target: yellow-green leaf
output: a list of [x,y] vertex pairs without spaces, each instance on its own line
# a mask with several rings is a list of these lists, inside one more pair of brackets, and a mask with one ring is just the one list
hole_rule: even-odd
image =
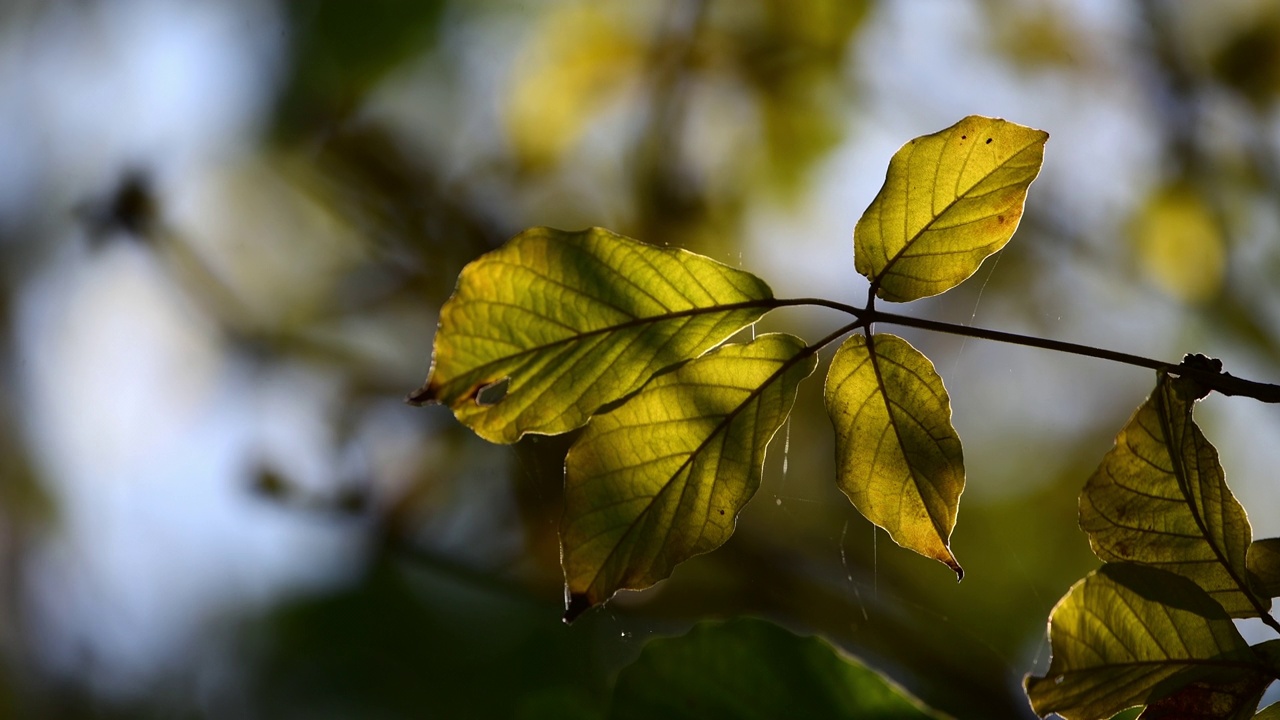
[[1202,390],[1192,379],[1162,375],[1153,393],[1118,434],[1115,445],[1086,484],[1080,499],[1080,525],[1088,534],[1094,553],[1104,561],[1127,561],[1160,567],[1192,579],[1235,617],[1255,617],[1266,611],[1271,601],[1252,592],[1245,567],[1252,532],[1244,510],[1228,488],[1216,451],[1192,420],[1192,407]]
[[857,223],[854,234],[856,269],[870,280],[878,297],[898,303],[943,293],[974,274],[984,259],[1006,245],[1019,224],[1028,189],[1040,170],[1048,133],[999,119],[970,115],[948,129],[907,142],[891,159],[883,187]]
[[865,518],[887,531],[897,544],[949,565],[961,578],[964,573],[948,546],[965,480],[961,442],[951,423],[949,395],[930,361],[902,338],[883,333],[870,336],[853,335],[844,342],[832,360],[826,383],[826,407],[836,431],[838,484]]
[[1250,545],[1246,560],[1246,566],[1253,584],[1253,588],[1264,597],[1280,597],[1280,538],[1268,538],[1255,541]]
[[1269,705],[1255,716],[1254,715],[1255,720],[1280,720],[1280,702]]
[[816,355],[798,337],[769,333],[749,344],[729,344],[659,376],[616,409],[594,417],[566,457],[565,506],[561,528],[562,560],[570,602],[568,620],[620,590],[644,588],[668,576],[677,563],[720,546],[732,535],[738,513],[759,486],[766,445],[789,414],[799,382],[816,368]]
[[637,390],[656,372],[704,352],[765,314],[772,290],[756,276],[680,249],[653,247],[597,227],[576,233],[533,227],[463,268],[455,294],[442,306],[430,375],[424,385],[409,398],[412,403],[438,402],[450,406],[459,420],[490,442],[511,443],[526,433],[557,434],[582,426],[594,411]]
[[1127,708],[1154,702],[1196,682],[1228,683],[1244,674],[1265,673],[1267,668],[1251,650],[1224,609],[1189,579],[1157,568],[1126,563],[1107,564],[1076,584],[1051,612],[1049,634],[1053,657],[1045,677],[1028,676],[1023,682],[1035,712],[1043,717],[1055,711],[1068,720],[1103,720]]
[[645,646],[638,659],[619,674],[609,719],[617,720],[733,718],[739,720],[790,718],[927,720],[940,717],[873,671],[840,653],[817,637],[800,637],[767,622],[753,619],[739,619],[726,622],[702,622],[683,637],[655,639]]

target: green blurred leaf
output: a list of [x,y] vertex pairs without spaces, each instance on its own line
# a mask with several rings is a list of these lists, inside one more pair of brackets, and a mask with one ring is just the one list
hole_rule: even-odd
[[1273,105],[1280,90],[1280,43],[1275,42],[1280,33],[1280,10],[1270,3],[1260,3],[1257,7],[1266,10],[1247,21],[1238,23],[1234,33],[1217,51],[1211,59],[1212,68],[1219,81],[1238,92],[1260,110],[1265,111]]
[[801,637],[761,620],[742,619],[726,622],[703,622],[682,637],[655,640],[647,644],[638,659],[620,673],[609,718],[616,720],[699,718],[856,718],[861,720],[939,717],[873,671],[842,655],[817,637]]
[[1055,711],[1068,720],[1106,719],[1123,709],[1156,701],[1194,682],[1228,682],[1244,673],[1266,672],[1266,666],[1249,648],[1222,607],[1191,581],[1182,576],[1151,567],[1126,563],[1109,563],[1077,583],[1055,607],[1050,618],[1051,664],[1045,677],[1029,676],[1023,681],[1034,710],[1042,716]]
[[1266,597],[1280,597],[1280,538],[1270,538],[1254,541],[1249,547],[1246,559],[1246,566],[1255,591]]
[[998,119],[970,115],[948,129],[909,141],[892,157],[883,187],[857,223],[854,234],[856,269],[870,280],[878,297],[898,303],[943,293],[973,275],[984,259],[1005,246],[1018,226],[1029,186],[1039,173],[1048,133]]
[[1255,716],[1255,720],[1280,720],[1280,703],[1273,703],[1265,708]]
[[863,515],[886,531],[899,545],[946,564],[962,577],[964,572],[948,546],[965,480],[961,442],[951,423],[949,396],[931,361],[903,339],[884,333],[869,336],[854,335],[847,339],[833,358],[826,382],[826,408],[835,428],[839,486]]
[[289,78],[278,108],[277,129],[286,135],[334,122],[334,114],[342,115],[353,110],[370,90],[391,70],[417,54],[423,53],[435,43],[446,3],[441,0],[380,0],[362,3],[325,2],[321,0],[295,0],[285,5],[290,19],[292,55]]
[[562,527],[562,560],[570,602],[568,620],[622,588],[642,589],[666,577],[679,562],[722,545],[733,532],[737,514],[759,486],[766,445],[789,414],[798,384],[816,368],[816,355],[798,337],[771,333],[745,345],[728,345],[655,378],[639,393],[611,412],[595,416],[566,457],[565,506]]
[[1080,522],[1096,555],[1105,562],[1126,561],[1159,567],[1191,579],[1218,601],[1233,617],[1255,617],[1266,611],[1271,602],[1251,592],[1245,563],[1252,533],[1244,511],[1227,486],[1217,453],[1192,420],[1192,409],[1201,389],[1189,378],[1171,378],[1163,374],[1152,394],[1119,433],[1115,445],[1086,484],[1080,499]]
[[490,442],[511,443],[526,433],[557,434],[579,427],[598,409],[637,390],[656,372],[712,348],[765,313],[773,293],[760,278],[684,250],[655,247],[597,228],[574,233],[535,227],[525,231],[500,248],[468,264],[461,273],[455,294],[442,306],[431,371],[426,383],[409,398],[415,403],[438,402],[450,406],[459,420]]

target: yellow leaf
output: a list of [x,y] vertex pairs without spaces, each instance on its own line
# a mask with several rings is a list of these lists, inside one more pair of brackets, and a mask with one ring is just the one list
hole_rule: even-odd
[[516,153],[526,163],[537,166],[554,163],[580,138],[595,116],[631,82],[639,81],[645,48],[625,15],[596,3],[563,3],[548,12],[527,46],[517,56],[505,120]]
[[816,369],[816,355],[798,337],[769,333],[746,345],[729,344],[653,379],[645,388],[613,411],[595,416],[566,456],[564,517],[561,530],[563,566],[570,603],[566,620],[609,597],[618,589],[642,589],[668,576],[677,563],[720,546],[732,535],[738,513],[758,488],[766,446],[789,414],[799,382]]
[[658,371],[707,351],[763,315],[773,294],[767,285],[755,276],[684,250],[653,247],[599,228],[576,232],[533,227],[463,268],[456,291],[441,309],[432,367],[426,383],[409,398],[411,402],[448,404],[458,419],[490,442],[511,443],[526,433],[558,434],[580,427],[598,408],[634,392]]
[[943,293],[974,274],[984,259],[1002,248],[1010,240],[1020,221],[1028,188],[1040,171],[1047,133],[999,119],[971,115],[948,129],[910,141],[892,157],[883,187],[857,223],[854,235],[856,269],[870,280],[877,296],[897,303]]
[[1234,617],[1257,617],[1270,606],[1270,599],[1257,596],[1250,585],[1246,563],[1252,532],[1245,512],[1228,487],[1216,450],[1192,420],[1192,408],[1202,389],[1189,379],[1162,375],[1155,390],[1116,437],[1116,444],[1087,482],[1080,498],[1080,526],[1087,533],[1094,553],[1105,562],[1126,561],[1155,566],[1185,576],[1200,586]]
[[871,336],[852,335],[833,357],[826,383],[826,406],[836,431],[838,484],[862,515],[888,532],[897,544],[946,564],[962,577],[963,571],[949,548],[949,538],[955,524],[959,499],[965,483],[961,442],[952,425],[949,397],[930,360],[903,339],[884,333]]
[[1265,662],[1249,648],[1224,610],[1191,581],[1163,570],[1125,563],[1109,563],[1077,583],[1053,609],[1050,620],[1051,663],[1045,677],[1026,676],[1024,685],[1035,712],[1043,717],[1054,711],[1068,720],[1103,720],[1126,708],[1160,700],[1197,682],[1220,682],[1223,677],[1271,674]]

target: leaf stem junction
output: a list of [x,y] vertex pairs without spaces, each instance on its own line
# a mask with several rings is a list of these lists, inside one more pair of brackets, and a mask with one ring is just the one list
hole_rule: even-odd
[[820,298],[795,298],[766,301],[773,307],[814,306],[829,308],[851,315],[860,321],[845,328],[843,333],[859,326],[869,327],[873,323],[878,322],[1037,348],[1090,357],[1166,372],[1173,375],[1189,377],[1208,390],[1216,391],[1224,395],[1249,397],[1265,403],[1280,403],[1280,385],[1259,382],[1237,377],[1223,371],[1221,362],[1198,355],[1187,354],[1179,364],[1088,345],[884,312],[870,305],[865,308]]

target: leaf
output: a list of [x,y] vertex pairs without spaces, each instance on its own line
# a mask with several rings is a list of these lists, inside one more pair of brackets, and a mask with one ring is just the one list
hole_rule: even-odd
[[899,545],[946,564],[962,577],[963,571],[948,546],[965,480],[961,442],[951,423],[949,395],[930,361],[905,340],[883,332],[869,337],[854,335],[847,339],[834,356],[826,381],[826,407],[836,432],[836,454],[839,486],[863,515],[887,532]]
[[1020,221],[1028,188],[1039,172],[1048,133],[998,119],[970,115],[947,129],[909,141],[891,159],[884,185],[858,222],[854,231],[855,268],[870,280],[877,296],[890,301],[905,302],[946,292],[974,274],[984,259],[1002,248],[1012,236]]
[[1147,706],[1137,720],[1247,720],[1253,717],[1262,695],[1273,679],[1259,671],[1242,671],[1234,679],[1217,682],[1193,682],[1174,693]]
[[1227,487],[1217,453],[1192,420],[1192,407],[1202,390],[1192,379],[1162,376],[1150,397],[1136,412],[1116,438],[1116,444],[1086,484],[1080,499],[1080,525],[1088,534],[1094,553],[1105,562],[1128,561],[1159,567],[1192,579],[1236,618],[1262,615],[1270,605],[1269,599],[1255,597],[1249,587],[1245,559],[1252,535],[1245,512]]
[[465,266],[454,295],[442,306],[431,371],[426,383],[409,398],[412,403],[442,403],[451,407],[459,420],[490,442],[511,443],[526,433],[558,434],[580,427],[598,409],[639,389],[655,372],[700,354],[759,319],[769,307],[772,292],[760,278],[687,251],[650,246],[597,227],[574,233],[536,227],[522,232],[505,245]]
[[732,535],[737,514],[759,486],[766,445],[789,414],[798,384],[816,368],[816,353],[795,336],[769,333],[749,344],[729,344],[653,379],[645,388],[613,411],[595,416],[566,456],[565,507],[561,529],[562,561],[569,598],[568,621],[623,588],[641,589],[667,577],[677,563],[720,546]]
[[755,718],[935,718],[939,717],[875,672],[840,654],[820,638],[797,636],[768,622],[752,619],[742,619],[725,622],[702,622],[683,637],[652,640],[644,647],[638,659],[619,674],[610,720],[733,718],[748,720]]
[[1123,709],[1152,702],[1172,694],[1191,683],[1229,681],[1245,673],[1266,672],[1266,668],[1247,645],[1222,607],[1189,579],[1163,570],[1129,563],[1108,563],[1076,584],[1055,607],[1050,618],[1051,664],[1045,677],[1028,676],[1023,682],[1035,712],[1043,717],[1055,711],[1068,720],[1106,719]]
[[1246,566],[1256,591],[1265,597],[1280,597],[1280,538],[1268,538],[1252,542],[1249,548],[1246,559]]
[[620,6],[592,3],[553,4],[538,14],[538,24],[514,59],[510,90],[502,95],[505,124],[511,149],[519,161],[537,170],[559,162],[566,152],[574,148],[602,111],[608,107],[644,74],[647,30],[636,25],[634,13],[619,12]]
[[1280,720],[1280,703],[1273,703],[1265,708],[1255,716],[1255,720]]

